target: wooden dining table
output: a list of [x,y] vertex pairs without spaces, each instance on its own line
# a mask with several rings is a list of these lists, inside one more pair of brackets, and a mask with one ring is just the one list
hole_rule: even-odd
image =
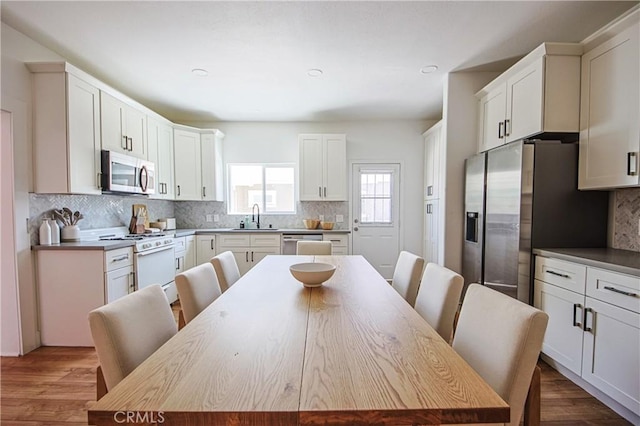
[[[90,425],[122,425],[125,418],[175,425],[208,425],[431,424],[509,422],[510,408],[492,389],[413,309],[362,256],[267,256],[87,411]],[[289,265],[302,262],[323,262],[337,266],[334,275],[320,287],[306,288],[289,273]]]

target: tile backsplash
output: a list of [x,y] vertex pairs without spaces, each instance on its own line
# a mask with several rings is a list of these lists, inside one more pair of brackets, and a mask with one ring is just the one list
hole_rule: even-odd
[[[133,204],[146,204],[151,220],[166,217],[175,217],[177,228],[201,229],[238,227],[243,215],[226,215],[226,206],[225,202],[172,201],[156,200],[143,197],[110,195],[84,195],[38,194],[30,193],[30,211],[29,230],[32,244],[38,244],[38,229],[43,219],[52,217],[51,210],[67,207],[73,211],[80,211],[84,217],[78,224],[81,229],[91,229],[124,226],[129,226]],[[336,215],[343,215],[344,223],[336,223],[334,229],[346,229],[349,225],[349,202],[298,202],[296,215],[261,215],[261,226],[266,228],[270,224],[275,228],[303,228],[303,219],[312,218],[316,219],[323,214],[326,221],[336,221]],[[219,222],[206,222],[206,215],[219,215]]]
[[78,224],[81,229],[90,229],[123,226],[129,226],[133,204],[146,204],[151,219],[166,217],[174,217],[174,201],[169,201],[148,199],[144,197],[109,195],[73,195],[51,194],[38,194],[30,193],[30,232],[32,244],[37,244],[38,236],[38,228],[45,217],[52,217],[51,210],[67,207],[73,211],[80,211],[84,217]]
[[[231,228],[238,227],[243,215],[227,215],[225,202],[214,202],[182,201],[175,203],[175,214],[178,228],[194,228],[198,229],[215,228]],[[334,229],[346,229],[349,225],[349,202],[298,202],[296,215],[283,215],[261,214],[261,227],[267,227],[271,224],[275,228],[285,229],[296,228],[304,228],[302,219],[317,219],[320,215],[324,215],[324,220],[336,222],[336,215],[343,215],[344,222],[335,224]],[[219,215],[219,222],[206,222],[206,215]]]
[[640,188],[630,188],[628,189],[619,189],[614,192],[614,223],[613,246],[615,248],[640,252],[640,237],[639,232],[640,208]]
[[[80,229],[90,229],[129,225],[132,204],[142,203],[147,205],[151,219],[175,216],[178,228],[193,228],[197,229],[216,228],[230,228],[239,226],[242,215],[226,215],[226,204],[222,202],[194,202],[181,201],[177,202],[151,199],[131,196],[105,195],[67,195],[35,194],[31,193],[30,198],[30,232],[32,244],[37,244],[39,226],[43,218],[51,216],[51,210],[64,207],[80,211],[85,218],[79,222]],[[615,207],[613,211],[614,219],[613,248],[640,252],[640,235],[638,235],[638,222],[640,218],[640,188],[614,190]],[[316,219],[322,214],[327,221],[336,221],[336,215],[343,215],[344,223],[336,223],[335,229],[347,229],[350,223],[349,202],[298,202],[296,215],[261,215],[261,224],[264,228],[270,224],[275,228],[304,228],[302,220],[308,218]],[[206,215],[219,215],[219,222],[206,222]]]

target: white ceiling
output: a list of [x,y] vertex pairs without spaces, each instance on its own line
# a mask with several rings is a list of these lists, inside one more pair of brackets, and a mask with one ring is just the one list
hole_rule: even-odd
[[[65,57],[70,62],[174,121],[312,121],[440,118],[443,80],[446,72],[476,68],[502,70],[544,41],[579,42],[639,2],[590,1],[510,2],[437,2],[363,2],[326,1],[322,2],[195,2],[161,1],[125,2],[57,2],[1,1],[2,21]],[[419,69],[432,64],[438,65],[438,72],[422,75]],[[195,68],[206,68],[209,72],[208,77],[197,77],[190,72]],[[323,76],[311,78],[306,73],[311,68],[323,69]]]

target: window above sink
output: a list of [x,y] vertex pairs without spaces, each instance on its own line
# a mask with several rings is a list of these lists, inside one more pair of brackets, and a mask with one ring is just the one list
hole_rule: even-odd
[[295,168],[293,164],[265,164],[256,163],[252,164],[229,164],[227,168],[228,195],[227,214],[251,214],[253,205],[258,204],[261,214],[296,214],[295,191]]

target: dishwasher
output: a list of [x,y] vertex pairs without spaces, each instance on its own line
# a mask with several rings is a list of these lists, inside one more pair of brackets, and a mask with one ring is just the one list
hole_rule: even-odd
[[282,233],[282,249],[281,251],[282,255],[296,255],[298,241],[323,241],[323,233]]

